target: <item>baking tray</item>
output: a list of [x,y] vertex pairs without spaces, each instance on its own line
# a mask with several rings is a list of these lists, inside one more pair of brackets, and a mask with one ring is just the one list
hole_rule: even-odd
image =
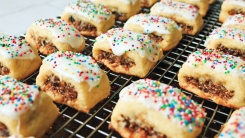
[[[101,64],[101,68],[106,71],[110,81],[111,88],[111,92],[110,96],[96,105],[88,114],[80,112],[64,105],[57,104],[60,110],[60,114],[59,116],[53,125],[46,133],[44,137],[61,138],[68,138],[73,137],[84,138],[82,137],[91,138],[99,138],[120,137],[120,135],[114,131],[107,129],[110,122],[110,117],[119,97],[118,96],[120,90],[134,81],[138,80],[139,78],[132,76],[120,74],[114,72],[110,70]],[[204,18],[204,24],[202,29],[196,35],[192,36],[188,35],[184,35],[177,47],[165,53],[163,58],[158,63],[149,73],[145,78],[150,78],[179,88],[177,77],[178,72],[182,65],[186,60],[188,55],[194,51],[198,49],[202,49],[205,47],[203,45],[207,35],[215,28],[222,26],[218,21],[220,11],[222,2],[218,1],[211,5],[207,14]],[[206,110],[207,115],[204,127],[202,133],[197,137],[204,138],[213,138],[218,132],[221,127],[228,119],[233,111],[233,109],[227,108],[216,104],[209,100],[205,100],[187,91],[183,90],[184,93],[191,97],[195,101],[203,106]],[[86,55],[92,55],[92,48],[95,38],[89,37],[85,37],[86,41],[86,49],[82,53]],[[35,79],[38,73],[39,72],[35,72],[32,76],[22,81],[30,84],[35,84]],[[117,21],[113,27],[123,27],[125,22]],[[143,8],[140,13],[149,13],[150,9],[148,8]],[[41,55],[42,59],[45,57]]]

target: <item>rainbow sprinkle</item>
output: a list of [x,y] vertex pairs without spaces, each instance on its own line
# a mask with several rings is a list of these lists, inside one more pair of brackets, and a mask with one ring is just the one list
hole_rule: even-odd
[[141,57],[145,57],[149,60],[153,62],[157,62],[158,61],[161,50],[161,47],[156,43],[150,40],[148,36],[121,28],[114,28],[97,37],[96,40],[98,42],[108,41],[110,43],[112,51],[115,55],[120,56],[129,51],[134,51],[138,52]]
[[241,58],[232,56],[216,50],[200,49],[202,50],[199,50],[190,54],[186,62],[184,63],[191,67],[196,67],[205,65],[206,66],[211,69],[219,71],[217,72],[222,72],[225,74],[231,74],[235,76],[238,76],[245,77],[245,60],[244,62]]
[[14,36],[10,36],[1,34],[0,37],[0,55],[6,58],[24,59],[33,59],[37,57],[33,51],[33,49],[29,46],[31,45],[27,43],[24,38]]
[[219,135],[218,138],[244,138],[245,136],[245,107],[244,107],[237,110],[233,113],[231,117],[225,125],[225,127]]
[[141,79],[131,84],[123,89],[120,93],[120,99],[126,101],[135,101],[143,103],[146,107],[154,109],[158,111],[166,117],[173,122],[177,123],[180,127],[184,127],[191,132],[193,132],[193,130],[197,128],[201,128],[204,124],[206,114],[203,108],[181,92],[181,90],[165,84],[161,83],[158,81],[147,79]]
[[78,83],[86,81],[90,86],[90,90],[94,87],[99,85],[103,72],[95,60],[89,56],[86,56],[80,53],[71,52],[71,51],[64,52],[58,51],[58,52],[51,54],[48,56],[43,60],[43,64],[47,64],[50,68],[54,70],[60,74],[61,75],[56,77],[61,77],[63,76],[69,78],[71,78],[76,82]]
[[35,85],[28,85],[21,82],[19,82],[15,79],[12,78],[8,76],[0,76],[0,114],[3,114],[10,117],[15,118],[26,111],[27,110],[32,106],[35,100],[39,95],[39,91],[37,86]]

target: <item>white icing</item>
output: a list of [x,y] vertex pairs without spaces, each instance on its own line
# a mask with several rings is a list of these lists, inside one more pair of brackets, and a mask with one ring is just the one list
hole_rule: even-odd
[[139,0],[118,0],[123,2],[127,4],[128,4],[132,3],[133,5]]
[[[65,7],[65,11],[69,13],[72,13],[77,14],[86,18],[93,21],[98,22],[98,23],[102,21],[109,20],[111,16],[111,12],[104,6],[100,4],[97,4],[80,2],[80,3],[76,4],[70,3],[69,5]],[[77,5],[79,4],[79,6]]]
[[[90,86],[89,92],[92,88],[93,88],[99,85],[100,83],[103,72],[100,68],[96,61],[89,56],[86,56],[79,53],[75,53],[67,51],[68,52],[59,52],[61,51],[54,53],[46,57],[43,61],[44,64],[47,64],[54,70],[62,76],[73,79],[74,81],[78,83],[83,82],[87,82]],[[58,76],[58,77],[62,78],[59,76]]]
[[122,56],[125,52],[130,51],[134,51],[138,52],[141,57],[145,57],[145,55],[147,59],[153,62],[157,62],[159,57],[160,51],[160,46],[152,41],[151,41],[147,35],[145,35],[120,28],[114,28],[96,38],[96,41],[100,42],[101,41],[107,41],[110,43],[111,47],[113,53],[118,56]]
[[173,1],[162,1],[157,3],[151,8],[151,12],[156,11],[159,13],[161,12],[165,12],[172,15],[177,14],[178,16],[182,16],[187,19],[190,20],[195,20],[198,16],[198,9],[194,6],[190,4],[184,3]]
[[233,4],[238,6],[242,6],[245,7],[245,0],[224,0],[224,3],[229,4]]
[[203,65],[211,70],[216,70],[214,71],[220,72],[226,74],[231,74],[236,77],[243,77],[244,80],[245,78],[245,60],[244,62],[241,58],[226,54],[225,53],[214,50],[199,50],[190,54],[186,62],[184,63],[190,67],[195,68],[199,66],[200,64],[201,66]]
[[82,46],[82,44],[84,41],[83,37],[78,30],[77,30],[70,24],[63,20],[57,19],[45,19],[43,20],[38,20],[34,22],[34,25],[40,26],[40,27],[51,31],[53,36],[60,42],[67,43],[71,45],[71,47],[76,48],[78,48]]
[[181,27],[176,24],[175,21],[172,20],[167,18],[158,16],[156,15],[143,14],[139,14],[132,17],[126,22],[125,26],[129,25],[130,24],[135,24],[139,25],[143,28],[144,28],[145,33],[148,34],[155,32],[159,33],[160,34],[171,34],[171,32],[176,29],[177,29],[181,31],[182,30]]
[[232,25],[243,25],[245,30],[245,15],[239,14],[234,14],[236,15],[229,16],[226,20],[222,25],[222,27],[226,27]]
[[[10,117],[10,118],[18,120],[20,115],[27,111],[28,109],[32,109],[33,107],[33,103],[36,99],[38,97],[39,91],[37,86],[35,85],[28,85],[18,81],[8,76],[0,76],[0,114],[4,114],[6,116]],[[20,124],[16,127],[17,131],[19,129],[18,127]]]
[[217,28],[213,30],[207,38],[204,44],[204,46],[208,46],[209,42],[214,40],[221,39],[229,39],[234,40],[240,42],[245,42],[245,30],[238,29],[234,28],[230,28],[220,27],[221,28]]
[[234,112],[231,117],[226,124],[227,129],[226,127],[219,135],[218,138],[244,138],[245,136],[245,107],[238,109],[235,114]]
[[32,59],[36,58],[36,56],[33,50],[30,46],[25,40],[25,39],[19,37],[11,36],[0,34],[0,55],[4,57],[5,58],[23,59]]
[[[148,108],[153,109],[161,113],[162,115],[178,125],[178,126],[186,128],[185,130],[187,130],[191,131],[198,125],[202,126],[204,122],[204,119],[206,114],[200,105],[197,104],[188,97],[181,92],[181,90],[165,84],[161,83],[158,81],[151,80],[149,79],[142,79],[137,81],[136,81],[131,84],[123,89],[122,90],[119,95],[120,96],[120,100],[122,100],[126,102],[130,101],[133,102],[139,102],[141,103]],[[188,114],[189,118],[187,119],[184,114],[189,112],[192,114]],[[187,121],[189,123],[183,123]]]

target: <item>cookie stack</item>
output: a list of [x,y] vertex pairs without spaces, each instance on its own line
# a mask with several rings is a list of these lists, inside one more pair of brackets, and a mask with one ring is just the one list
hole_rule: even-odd
[[244,122],[245,116],[244,112],[245,100],[245,36],[245,25],[244,27],[245,19],[244,13],[245,9],[245,2],[241,0],[225,0],[223,3],[219,19],[220,22],[224,22],[222,26],[213,30],[206,39],[205,44],[206,49],[198,50],[189,55],[187,60],[179,71],[178,78],[180,87],[194,93],[200,97],[205,99],[209,99],[220,105],[233,108],[239,109],[233,113],[229,121],[225,125],[217,137],[221,138],[226,137],[244,137],[244,131],[245,126]]

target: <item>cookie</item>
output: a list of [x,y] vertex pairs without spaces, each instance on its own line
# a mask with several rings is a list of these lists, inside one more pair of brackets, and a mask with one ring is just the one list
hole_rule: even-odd
[[222,25],[222,27],[236,28],[239,29],[245,29],[245,15],[240,14],[236,14],[234,15],[230,15],[225,21]]
[[80,111],[88,113],[90,109],[94,107],[98,102],[109,96],[110,92],[110,85],[109,80],[105,72],[101,70],[99,66],[94,59],[88,56],[83,55],[79,53],[69,52],[71,51],[63,52],[59,51],[48,56],[44,59],[38,75],[36,79],[36,84],[51,97],[54,101],[58,103],[65,104]]
[[218,138],[241,138],[245,137],[245,130],[244,132],[245,126],[245,107],[244,107],[242,108],[241,108],[233,112],[230,118],[227,123],[225,123],[221,131],[217,137]]
[[[208,10],[209,6],[209,1],[207,0],[173,0],[171,1],[176,1],[190,4],[196,7],[197,9],[198,7],[199,14],[204,17],[206,14]],[[166,0],[164,1],[168,1],[170,0]]]
[[224,22],[229,16],[230,15],[239,14],[243,14],[244,16],[245,12],[245,1],[243,0],[224,0],[223,5],[222,3],[221,11],[219,16],[219,20],[220,22]]
[[140,0],[140,3],[141,7],[150,7],[158,1],[156,0]]
[[51,127],[53,123],[59,115],[59,110],[53,102],[51,98],[45,93],[41,91],[39,91],[37,85],[28,85],[18,81],[8,76],[0,76],[0,85],[1,89],[0,94],[0,133],[0,137],[7,137],[11,135],[20,135],[24,137],[28,137],[31,136],[39,138],[43,136],[47,130]]
[[232,56],[233,55],[226,54],[222,52],[214,50],[207,50],[203,49],[197,51],[190,54],[187,60],[179,71],[178,78],[179,83],[180,87],[189,91],[197,95],[202,98],[207,99],[213,100],[215,103],[232,108],[239,108],[245,106],[245,62],[241,58]]
[[237,56],[245,60],[245,38],[243,37],[245,34],[245,30],[238,29],[234,28],[225,28],[221,27],[223,28],[218,28],[213,30],[207,38],[204,45],[209,49],[216,49],[224,52],[234,56]]
[[146,34],[148,35],[151,40],[156,42],[157,43],[161,46],[162,50],[166,51],[171,49],[175,47],[179,42],[182,38],[182,31],[181,27],[176,24],[173,20],[155,15],[143,14],[140,14],[133,16],[125,23],[124,28],[132,31],[141,33]]
[[72,25],[67,22],[63,20],[57,19],[42,19],[35,21],[29,28],[26,34],[26,41],[37,48],[41,54],[46,55],[48,55],[58,51],[68,51],[81,52],[85,47],[85,41],[83,37],[80,33],[80,32],[75,29]]
[[183,3],[174,1],[162,1],[157,3],[151,8],[150,13],[152,15],[156,15],[172,19],[173,20],[180,26],[181,26],[183,34],[187,34],[192,35],[196,34],[201,28],[203,24],[203,20],[201,15],[198,13],[198,9],[194,6],[190,4]]
[[115,18],[110,10],[106,7],[100,4],[95,4],[87,2],[78,2],[77,4],[71,3],[67,6],[66,6],[61,18],[62,19],[74,25],[74,26],[77,30],[81,32],[82,35],[89,36],[97,36],[105,32],[113,26],[115,22]]
[[0,37],[0,75],[8,75],[16,79],[20,80],[28,77],[33,73],[40,67],[41,63],[41,59],[38,54],[36,48],[31,47],[29,43],[26,42],[24,38],[20,37],[12,36],[1,34]]
[[148,137],[159,138],[164,138],[168,137],[177,138],[192,138],[196,137],[201,133],[204,123],[206,114],[204,110],[201,106],[197,104],[187,96],[181,92],[181,90],[154,80],[146,79],[143,79],[136,81],[131,84],[123,89],[122,90],[119,95],[120,98],[112,112],[111,120],[109,128],[116,130],[123,137],[130,137],[144,138]]
[[145,77],[152,68],[156,65],[157,61],[161,59],[163,54],[159,45],[154,42],[150,40],[148,36],[121,28],[114,28],[96,38],[96,42],[94,44],[92,52],[93,56],[97,61],[101,62],[110,69],[115,72],[120,73],[137,76],[141,78]]
[[132,16],[138,13],[141,9],[140,4],[140,0],[77,0],[80,1],[84,1],[91,2],[97,4],[102,4],[109,8],[116,17],[116,19],[123,21],[127,20],[128,19]]

